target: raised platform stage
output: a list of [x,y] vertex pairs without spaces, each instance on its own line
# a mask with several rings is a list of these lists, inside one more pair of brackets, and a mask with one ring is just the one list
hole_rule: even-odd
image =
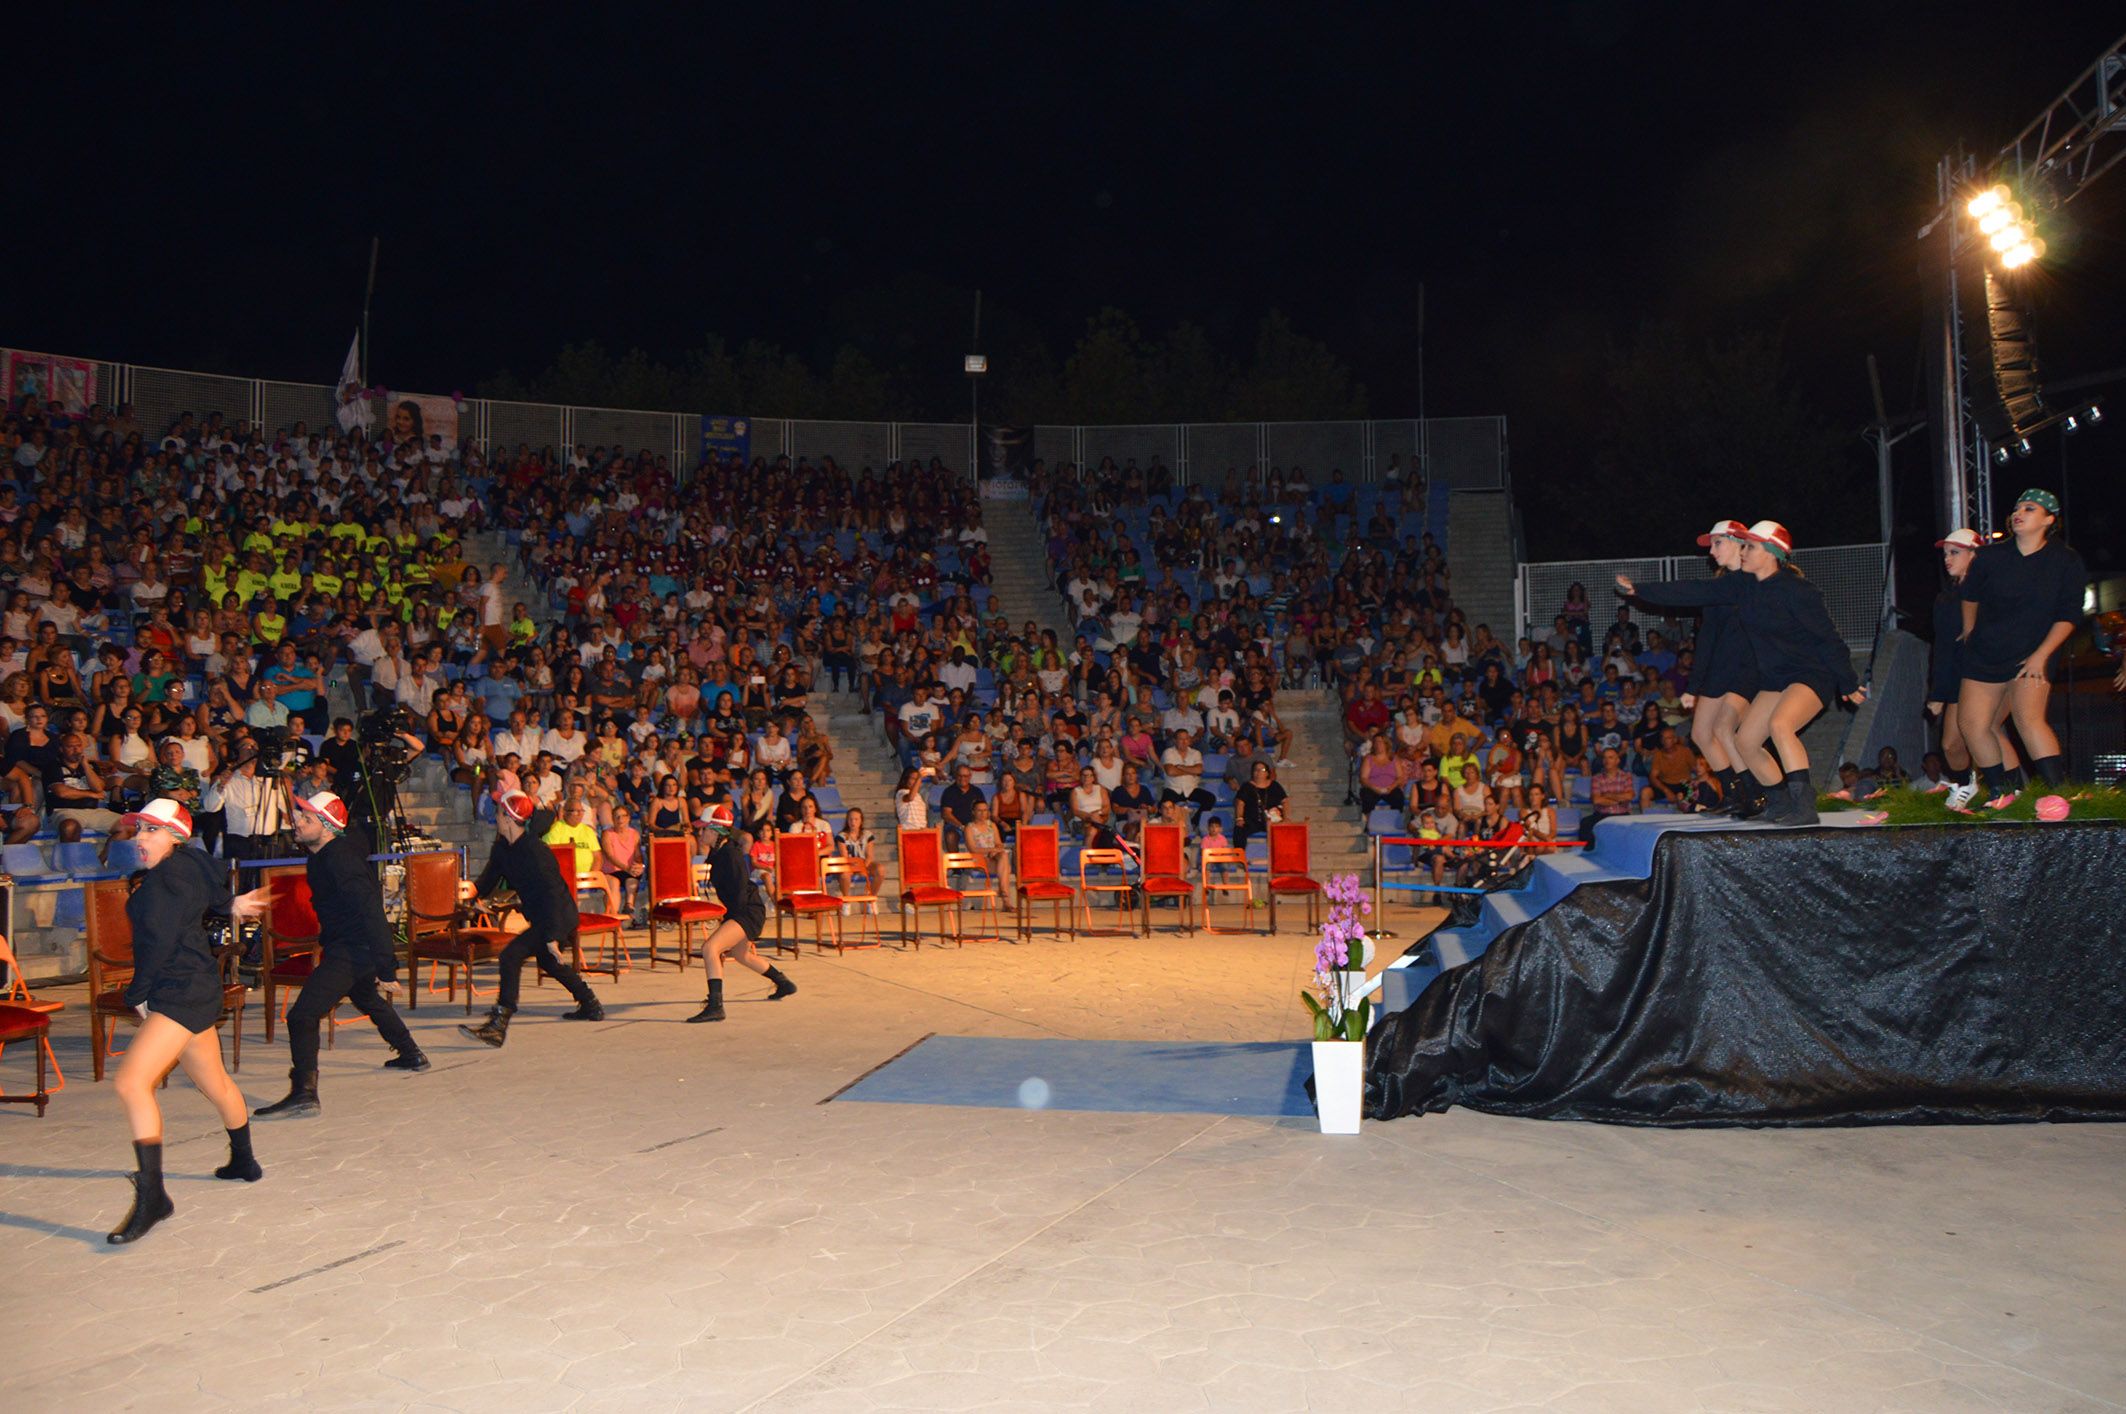
[[1603,824],[1592,851],[1540,861],[1525,892],[1489,896],[1478,927],[1432,938],[1444,969],[1412,965],[1383,975],[1384,1016],[1369,1044],[1369,1111],[1382,1118],[1461,1105],[1504,1114],[1661,1125],[1866,1123],[2126,1118],[2126,912],[2118,861],[2126,855],[2126,824],[1870,827],[1829,815],[1821,827],[1797,831],[1676,817],[1636,817]]

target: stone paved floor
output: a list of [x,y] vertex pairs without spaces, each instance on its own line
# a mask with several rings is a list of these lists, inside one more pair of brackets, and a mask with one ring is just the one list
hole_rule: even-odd
[[[558,988],[528,989],[526,1013],[499,1054],[458,1038],[459,1011],[425,1003],[413,1023],[438,1064],[424,1077],[382,1071],[374,1033],[349,1026],[325,1061],[323,1118],[257,1125],[264,1183],[215,1183],[219,1127],[181,1079],[164,1094],[175,1217],[133,1250],[101,1241],[125,1208],[130,1155],[111,1086],[90,1083],[81,1012],[60,1018],[71,1082],[46,1120],[0,1110],[0,1410],[286,1408],[823,1410],[1089,1407],[1093,1409],[2088,1409],[2126,1406],[2126,1130],[2097,1126],[1789,1132],[1653,1132],[1447,1114],[1325,1140],[1303,1122],[820,1103],[924,1034],[1221,1039],[1297,1037],[1305,939],[1286,938],[1098,941],[802,958],[799,997],[770,1006],[757,979],[736,980],[727,1025],[687,1027],[701,973],[634,972],[607,995],[608,1023],[563,1025]],[[285,1058],[252,1030],[242,1082],[256,1104],[278,1096]]]

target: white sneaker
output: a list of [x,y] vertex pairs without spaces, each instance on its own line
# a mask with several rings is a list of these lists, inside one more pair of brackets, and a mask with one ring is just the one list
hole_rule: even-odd
[[1970,804],[1977,794],[1979,789],[1976,783],[1966,782],[1952,786],[1948,789],[1944,804],[1949,810],[1968,813]]

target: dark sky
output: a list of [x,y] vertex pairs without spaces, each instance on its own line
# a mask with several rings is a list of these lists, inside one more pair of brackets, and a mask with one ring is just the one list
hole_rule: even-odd
[[[819,358],[877,309],[916,309],[961,341],[966,287],[1065,348],[1090,312],[1113,303],[1153,330],[1187,317],[1238,346],[1270,306],[1347,358],[1382,416],[1417,412],[1416,290],[1428,290],[1428,408],[1437,413],[1505,413],[1513,420],[1517,478],[1536,486],[1576,470],[1595,360],[1645,318],[1675,319],[1696,334],[1775,329],[1804,389],[1841,422],[1868,416],[1863,354],[1880,354],[1893,412],[1913,403],[1924,314],[1913,234],[1931,205],[1933,160],[1948,147],[1997,148],[2119,35],[2120,6],[1849,3],[1834,5],[1277,6],[871,8],[760,19],[720,6],[679,21],[577,6],[563,23],[530,6],[454,20],[439,10],[124,20],[106,48],[58,35],[10,73],[17,134],[45,133],[41,157],[17,148],[16,181],[44,179],[45,202],[13,211],[7,343],[139,362],[328,381],[357,319],[369,235],[382,236],[373,375],[398,387],[462,389],[505,367],[529,374],[578,338],[674,358],[707,334],[767,338]],[[2125,167],[2071,211],[2078,225],[2050,262],[2041,348],[2060,377],[2121,366]]]

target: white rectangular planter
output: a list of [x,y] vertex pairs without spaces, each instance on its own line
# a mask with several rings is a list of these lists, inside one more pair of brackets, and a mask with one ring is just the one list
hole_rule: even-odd
[[1321,1132],[1327,1134],[1355,1134],[1359,1132],[1363,1098],[1364,1043],[1349,1041],[1312,1042],[1315,1084],[1315,1096]]

